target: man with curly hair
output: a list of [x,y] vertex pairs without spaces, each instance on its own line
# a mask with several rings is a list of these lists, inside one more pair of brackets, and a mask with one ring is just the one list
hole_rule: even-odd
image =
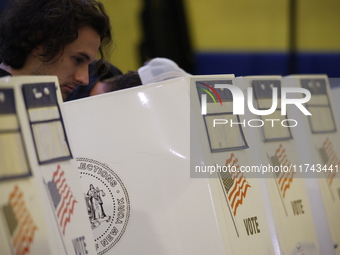
[[100,54],[100,58],[104,57],[104,49],[108,49],[112,42],[110,22],[102,4],[94,0],[10,0],[7,7],[2,13],[0,23],[0,76],[13,75],[56,75],[59,80],[60,89],[64,100],[78,85],[87,85],[89,82],[89,74],[88,69],[89,65],[97,59],[98,51]]

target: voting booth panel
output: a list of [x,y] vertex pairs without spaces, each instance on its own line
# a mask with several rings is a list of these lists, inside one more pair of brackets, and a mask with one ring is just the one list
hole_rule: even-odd
[[4,227],[6,237],[0,241],[8,239],[11,251],[17,254],[24,254],[29,251],[33,254],[71,254],[75,252],[79,254],[94,253],[95,249],[91,227],[83,224],[88,218],[86,211],[84,195],[81,191],[79,178],[73,166],[72,155],[67,138],[67,134],[59,105],[62,101],[57,77],[47,76],[15,76],[0,79],[0,100],[3,106],[0,111],[1,124],[0,129],[0,146],[2,163],[0,176],[1,182],[0,187],[1,191],[2,223]]
[[[212,196],[225,246],[231,248],[233,254],[248,254],[256,252],[258,254],[274,254],[274,248],[262,198],[260,183],[257,179],[241,171],[240,167],[255,164],[245,134],[244,127],[239,125],[215,125],[214,120],[225,120],[241,123],[244,116],[232,114],[232,95],[228,90],[218,87],[224,84],[233,84],[235,76],[220,76],[190,76],[191,102],[196,121],[191,125],[196,125],[199,131],[199,137],[204,157],[204,165],[198,165],[192,162],[191,167],[191,178],[209,178],[212,189]],[[196,156],[192,150],[190,156]],[[223,169],[228,171],[217,171]]]
[[[282,113],[281,100],[281,96],[282,80],[280,76],[251,76],[247,77],[238,77],[236,83],[251,100],[248,99],[248,106],[251,102],[254,108],[253,110],[250,106],[246,107],[245,118],[247,119],[249,134],[249,143],[258,149],[251,150],[257,159],[255,165],[262,167],[262,171],[260,178],[264,178],[267,190],[267,196],[269,196],[271,207],[269,211],[273,214],[276,230],[280,245],[283,251],[288,254],[303,252],[307,254],[320,254],[318,243],[325,240],[318,240],[318,236],[314,225],[313,216],[307,191],[303,176],[296,168],[302,162],[298,155],[296,138],[292,135],[290,115]],[[276,88],[277,94],[273,96],[273,92]],[[260,111],[267,114],[261,115]],[[252,95],[249,95],[249,91],[252,91]],[[272,109],[271,113],[267,109]]]
[[[241,124],[254,117],[248,110],[243,114],[233,115],[233,99],[229,90],[217,86],[225,84],[239,85],[244,91],[252,79],[234,78],[233,74],[213,76],[193,76],[175,79],[71,102],[67,102],[63,106],[70,133],[69,137],[76,160],[76,168],[80,176],[89,214],[89,219],[94,235],[96,249],[99,254],[111,254],[115,253],[170,254],[194,253],[201,254],[246,254],[250,253],[265,254],[320,254],[319,243],[327,239],[318,238],[314,225],[310,203],[303,177],[299,172],[255,174],[240,171],[241,167],[300,165],[296,141],[288,128],[270,129],[268,125],[257,129]],[[281,77],[260,78],[268,85],[281,86]],[[216,121],[228,119],[235,126],[215,125]],[[264,108],[268,104],[268,98],[257,97]],[[279,113],[275,112],[270,118],[283,118]],[[219,168],[229,169],[229,171],[215,171]]]
[[[305,76],[291,77],[269,76],[235,77],[231,75],[207,75],[183,77],[74,101],[62,103],[57,78],[48,76],[30,77],[7,77],[0,79],[0,241],[3,254],[15,254],[21,252],[31,254],[247,254],[334,254],[334,248],[339,242],[339,177],[337,171],[328,171],[340,163],[338,128],[326,76]],[[287,115],[281,115],[281,87],[297,87],[308,88],[312,95],[305,108],[314,114],[307,117],[292,105],[287,107]],[[269,115],[254,114],[272,107],[274,87],[277,89],[277,108]],[[247,101],[249,87],[253,89],[252,112]],[[313,176],[305,172],[305,163],[314,165]],[[245,97],[243,107],[238,103],[242,93]],[[327,166],[327,171],[318,171],[318,165]],[[282,171],[267,171],[276,167]]]
[[336,254],[340,254],[339,248],[335,248],[340,244],[340,223],[339,219],[340,211],[340,172],[339,168],[340,164],[340,137],[337,116],[334,110],[328,79],[326,75],[297,75],[284,77],[285,86],[307,89],[311,94],[310,100],[305,104],[306,108],[312,115],[305,115],[292,107],[288,108],[290,115],[299,120],[299,127],[294,130],[293,134],[300,145],[299,150],[299,155],[305,166],[304,173],[308,165],[309,169],[305,175],[310,179],[314,177],[313,184],[310,188],[312,193],[316,194],[316,186],[320,190],[327,219]]
[[[70,140],[77,163],[77,169],[81,178],[84,194],[91,190],[91,185],[104,191],[105,195],[101,194],[102,204],[106,217],[111,217],[110,222],[90,218],[97,250],[101,254],[233,254],[225,250],[211,195],[211,185],[206,178],[190,178],[190,104],[188,79],[184,77],[142,86],[70,102],[64,104],[65,115],[70,131]],[[94,212],[102,213],[100,208],[94,208]],[[194,159],[202,162],[201,157]]]
[[337,123],[337,128],[340,124],[340,99],[339,101],[340,95],[340,86],[338,86],[330,89],[330,96],[333,107],[333,110],[332,108],[335,118],[335,119]]

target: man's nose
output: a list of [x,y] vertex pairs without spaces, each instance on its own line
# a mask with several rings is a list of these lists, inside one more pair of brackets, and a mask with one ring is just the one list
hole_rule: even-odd
[[89,81],[89,77],[88,66],[86,65],[82,65],[84,66],[79,67],[76,72],[74,78],[77,83],[77,84],[85,86],[88,85]]

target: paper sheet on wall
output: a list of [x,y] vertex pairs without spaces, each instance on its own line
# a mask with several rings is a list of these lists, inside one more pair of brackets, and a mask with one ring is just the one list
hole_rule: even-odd
[[307,109],[311,112],[312,116],[308,116],[311,130],[312,130],[312,133],[319,133],[332,132],[336,131],[334,119],[333,115],[332,110],[327,92],[327,87],[325,79],[305,79],[300,80],[302,88],[308,89],[311,93],[311,99],[306,103]]
[[[294,123],[281,122],[287,119],[287,115],[281,115],[281,114],[280,110],[276,110],[275,112],[269,115],[265,116],[265,121],[261,116],[261,118],[263,121],[263,125],[262,130],[264,141],[274,141],[291,139],[291,134],[289,126],[293,125]],[[275,124],[275,128],[273,128],[274,126]],[[266,119],[269,119],[269,121],[267,120]],[[284,125],[281,124],[284,123]]]
[[38,83],[36,84],[23,85],[23,92],[33,137],[37,153],[38,159],[41,164],[63,160],[72,158],[66,134],[58,106],[54,83]]
[[232,80],[228,79],[222,80],[213,80],[203,79],[201,80],[197,79],[193,85],[197,90],[197,92],[193,88],[193,93],[197,93],[202,107],[206,106],[207,113],[204,115],[204,119],[211,152],[231,151],[236,149],[247,148],[242,129],[240,126],[240,118],[236,115],[232,115],[232,95],[229,90],[222,88],[215,88],[215,84],[232,84]]
[[18,119],[16,110],[14,97],[14,93],[13,89],[0,89],[0,165],[0,179],[9,179],[17,177],[30,175],[30,169],[28,164],[27,157],[24,146],[22,137],[20,124]]

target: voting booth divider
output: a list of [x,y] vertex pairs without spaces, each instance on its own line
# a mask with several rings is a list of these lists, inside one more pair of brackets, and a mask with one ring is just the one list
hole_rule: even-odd
[[[76,145],[74,157],[78,163],[78,169],[85,191],[91,184],[103,186],[105,194],[113,195],[102,197],[105,210],[114,220],[111,226],[103,223],[94,228],[95,239],[100,249],[104,249],[101,241],[106,238],[105,231],[114,227],[118,229],[117,242],[106,254],[226,254],[211,198],[209,179],[190,179],[190,104],[188,78],[179,78],[163,82],[110,93],[82,100],[64,103],[65,117],[70,125],[70,143]],[[112,176],[117,185],[106,185]],[[119,210],[121,208],[121,219],[117,221]],[[116,186],[125,187],[126,193]],[[119,200],[124,207],[119,207]],[[202,157],[195,159],[202,161]]]
[[[314,212],[318,215],[324,215],[327,220],[330,231],[330,240],[332,240],[332,246],[337,247],[340,243],[340,223],[339,219],[340,211],[340,181],[339,177],[340,151],[339,120],[336,120],[336,109],[338,114],[339,110],[334,107],[333,101],[331,95],[333,93],[330,89],[328,78],[324,75],[292,75],[284,78],[283,82],[285,86],[308,89],[311,93],[311,99],[305,104],[308,111],[312,114],[308,116],[302,114],[301,111],[294,111],[290,108],[290,113],[292,117],[299,120],[299,124],[293,133],[298,145],[299,156],[305,167],[304,172],[313,200],[317,200],[319,195],[322,199],[323,203],[314,206]],[[340,249],[336,248],[335,253],[340,255]],[[308,165],[310,171],[305,171]],[[318,187],[321,196],[317,191]],[[319,221],[323,218],[319,217]],[[326,243],[327,239],[323,241]]]
[[[254,165],[254,159],[248,143],[247,132],[243,125],[230,125],[231,122],[238,123],[245,122],[242,115],[233,115],[232,96],[228,89],[219,88],[219,85],[228,84],[234,84],[235,76],[190,76],[191,104],[194,114],[191,124],[197,126],[199,135],[195,138],[191,133],[191,140],[199,139],[203,155],[203,164],[198,165],[193,161],[191,165],[191,178],[208,178],[210,183],[211,191],[217,218],[227,254],[250,254],[255,250],[260,254],[275,254],[269,226],[267,219],[259,180],[248,174],[240,171],[241,166]],[[228,167],[232,171],[218,172],[213,170],[219,168]],[[216,94],[211,97],[205,97],[207,91]],[[191,157],[196,158],[195,151],[191,150]],[[206,110],[206,114],[202,115],[201,109]],[[218,104],[214,102],[214,96],[217,97]],[[220,122],[220,125],[213,125]]]
[[[265,166],[262,178],[266,185],[266,193],[269,197],[271,208],[270,212],[272,213],[278,239],[282,253],[287,254],[299,254],[303,252],[310,254],[318,254],[320,250],[319,244],[328,241],[326,236],[320,236],[319,242],[317,232],[321,230],[315,228],[313,218],[308,192],[303,175],[297,167],[303,163],[298,155],[297,142],[293,133],[296,124],[294,119],[291,119],[290,112],[284,113],[282,102],[285,96],[283,90],[282,77],[278,76],[251,76],[237,78],[236,83],[238,87],[242,88],[245,94],[251,88],[253,92],[253,104],[256,109],[264,111],[271,108],[275,97],[277,100],[277,105],[272,113],[263,115],[257,116],[255,110],[251,111],[247,107],[245,115],[248,120],[256,120],[262,124],[253,123],[262,127],[258,128],[252,128],[249,138],[250,148],[258,148],[253,150],[256,160],[255,166]],[[332,244],[326,247],[328,253],[332,254],[333,250]],[[327,224],[320,225],[324,231],[328,231]],[[280,171],[269,172],[271,167]],[[277,98],[273,92],[275,87],[277,92]],[[298,110],[294,104],[293,111]],[[325,250],[321,250],[321,254],[324,254]]]
[[55,90],[59,87],[57,77],[16,76],[18,77],[7,77],[0,79],[0,159],[1,164],[0,179],[0,221],[1,227],[0,232],[1,254],[96,254],[93,238],[93,235],[89,224],[83,224],[88,222],[84,196],[80,188],[80,180],[74,168],[71,148],[67,138],[67,128],[62,117],[61,94]]
[[[8,77],[0,79],[0,155],[2,164],[0,188],[1,192],[0,205],[0,242],[6,254],[19,254],[19,250],[29,249],[28,254],[269,254],[340,254],[336,247],[339,241],[339,180],[337,171],[305,171],[307,163],[315,168],[339,165],[338,131],[327,76],[263,76],[235,77],[231,75],[207,75],[182,77],[69,102],[62,103],[56,77]],[[284,87],[305,88],[311,91],[311,99],[304,105],[313,115],[306,116],[294,105],[288,105],[286,114],[282,115],[282,91]],[[270,114],[261,115],[255,110],[264,111],[274,109]],[[249,89],[253,93],[251,103],[255,109],[249,107]],[[60,206],[66,199],[62,193],[69,193],[65,207]],[[61,207],[65,210],[64,217],[57,214]],[[277,107],[271,107],[276,94]],[[29,236],[22,236],[25,227]]]

